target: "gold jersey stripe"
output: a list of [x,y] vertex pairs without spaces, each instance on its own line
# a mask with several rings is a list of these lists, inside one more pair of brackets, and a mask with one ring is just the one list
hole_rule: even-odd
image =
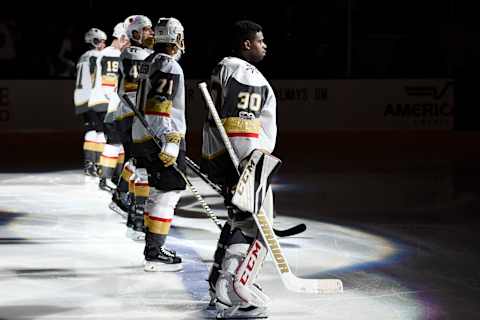
[[111,168],[115,168],[117,164],[118,161],[118,157],[108,157],[101,155],[100,160],[100,165],[106,167]]
[[102,76],[102,86],[111,86],[115,87],[117,83],[117,77],[113,76]]
[[249,120],[236,117],[229,117],[221,120],[223,124],[228,135],[229,134],[236,134],[240,133],[252,135],[258,135],[260,131],[261,125],[260,120],[258,119]]
[[103,152],[104,146],[104,144],[102,143],[88,141],[84,143],[84,150],[92,151],[97,152]]
[[173,103],[171,100],[158,101],[157,99],[151,98],[153,99],[148,99],[145,108],[145,114],[156,115],[167,116],[168,118],[171,114]]
[[149,185],[147,184],[141,184],[135,183],[134,186],[134,193],[135,197],[142,197],[146,198],[149,197]]
[[96,142],[86,141],[85,140],[83,147],[84,150],[93,151],[97,151],[96,147],[97,143]]
[[126,81],[124,83],[124,91],[127,92],[132,92],[136,91],[138,87],[138,83],[134,82]]
[[148,231],[156,234],[167,235],[168,235],[170,229],[171,223],[171,219],[164,219],[148,216]]

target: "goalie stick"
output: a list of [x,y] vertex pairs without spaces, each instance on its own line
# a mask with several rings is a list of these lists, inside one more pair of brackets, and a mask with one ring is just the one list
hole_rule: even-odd
[[[204,209],[204,213],[215,223],[220,230],[222,230],[223,226],[217,215],[214,213],[195,187],[183,172],[182,173],[174,163],[173,167],[181,176],[194,196]],[[152,137],[155,144],[161,149],[161,144],[155,134],[146,121],[133,104],[127,95],[122,95],[121,100],[131,108],[144,127]],[[208,184],[223,196],[220,187],[212,182],[202,173],[200,171],[198,167],[193,161],[186,157],[186,164]],[[291,228],[283,230],[278,230],[274,229],[274,232],[280,237],[285,237],[294,235],[305,231],[306,227],[304,224],[300,224]]]
[[[186,158],[186,162],[189,168],[206,183],[213,189],[221,196],[225,199],[225,196],[222,191],[221,187],[210,180],[205,174],[201,172],[200,168],[194,161],[187,157]],[[279,237],[287,237],[291,236],[296,235],[305,231],[307,226],[303,223],[291,227],[283,230],[273,228],[275,234]]]
[[[300,278],[293,274],[281,247],[269,221],[263,209],[261,207],[257,215],[253,214],[253,218],[260,232],[263,241],[268,248],[273,261],[282,281],[287,289],[297,292],[324,294],[329,293],[339,293],[343,291],[343,285],[341,280],[337,279],[310,279]],[[210,112],[227,150],[234,165],[238,171],[239,161],[235,153],[218,114],[205,82],[197,84],[202,93],[203,97]]]

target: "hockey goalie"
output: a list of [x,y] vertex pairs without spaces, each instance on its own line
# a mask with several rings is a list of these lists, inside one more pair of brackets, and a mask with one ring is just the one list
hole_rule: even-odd
[[[281,161],[269,155],[274,149],[277,134],[276,117],[276,99],[272,88],[254,64],[262,60],[266,53],[266,49],[261,26],[251,21],[238,21],[233,25],[231,37],[234,56],[224,58],[213,70],[211,81],[211,93],[226,132],[237,157],[241,160],[240,168],[236,168],[229,157],[216,126],[211,116],[205,122],[203,132],[202,161],[201,166],[203,171],[216,183],[222,186],[229,218],[221,232],[209,277],[210,293],[219,318],[266,318],[269,299],[256,282],[268,251],[264,243],[260,240],[259,231],[251,214],[263,205],[267,217],[271,224],[273,216],[273,199],[269,184],[271,175]],[[237,172],[250,173],[241,180]]]

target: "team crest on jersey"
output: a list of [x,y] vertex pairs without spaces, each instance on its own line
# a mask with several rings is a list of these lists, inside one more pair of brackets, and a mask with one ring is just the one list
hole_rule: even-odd
[[256,119],[255,114],[251,112],[244,111],[240,111],[239,114],[239,118],[241,119],[248,120],[252,120]]

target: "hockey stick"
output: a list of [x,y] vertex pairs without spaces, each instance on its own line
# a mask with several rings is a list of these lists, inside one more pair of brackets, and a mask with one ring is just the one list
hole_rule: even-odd
[[[206,214],[217,226],[222,231],[223,226],[218,218],[205,201],[196,188],[190,181],[182,171],[178,168],[176,164],[173,164],[173,168],[178,172],[187,185],[191,192],[200,203],[204,210]],[[120,96],[121,100],[129,106],[133,111],[144,127],[152,137],[154,142],[161,151],[162,145],[155,133],[152,129],[148,124],[145,119],[136,108],[126,93],[122,96]]]
[[[256,216],[254,213],[252,216],[260,232],[263,241],[268,248],[275,266],[286,288],[292,291],[300,292],[324,294],[329,293],[339,293],[343,291],[343,285],[341,280],[337,279],[310,279],[300,278],[294,275],[291,271],[286,258],[267,217],[262,207]],[[234,165],[238,169],[239,161],[235,153],[218,114],[207,87],[206,83],[203,82],[198,84],[210,112],[220,133],[222,139]]]
[[[182,176],[190,190],[197,200],[199,201],[208,217],[215,223],[220,230],[222,229],[222,225],[219,219],[201,196],[198,190],[182,172],[181,172],[175,164],[174,169]],[[132,109],[139,120],[152,137],[156,145],[161,149],[161,144],[151,128],[150,127],[143,116],[137,110],[127,95],[120,98]],[[194,172],[222,196],[221,188],[208,179],[200,170],[197,164],[187,157],[186,158],[186,163]],[[306,226],[304,224],[300,224],[291,228],[283,230],[278,230],[274,229],[274,232],[280,237],[285,237],[294,235],[302,232],[306,230]]]
[[[221,196],[225,198],[225,196],[222,191],[221,187],[210,180],[206,175],[201,172],[200,168],[194,161],[187,157],[185,159],[187,164],[190,169]],[[280,230],[273,228],[275,234],[279,237],[286,237],[296,235],[305,231],[307,226],[303,223],[302,223],[287,229]]]

